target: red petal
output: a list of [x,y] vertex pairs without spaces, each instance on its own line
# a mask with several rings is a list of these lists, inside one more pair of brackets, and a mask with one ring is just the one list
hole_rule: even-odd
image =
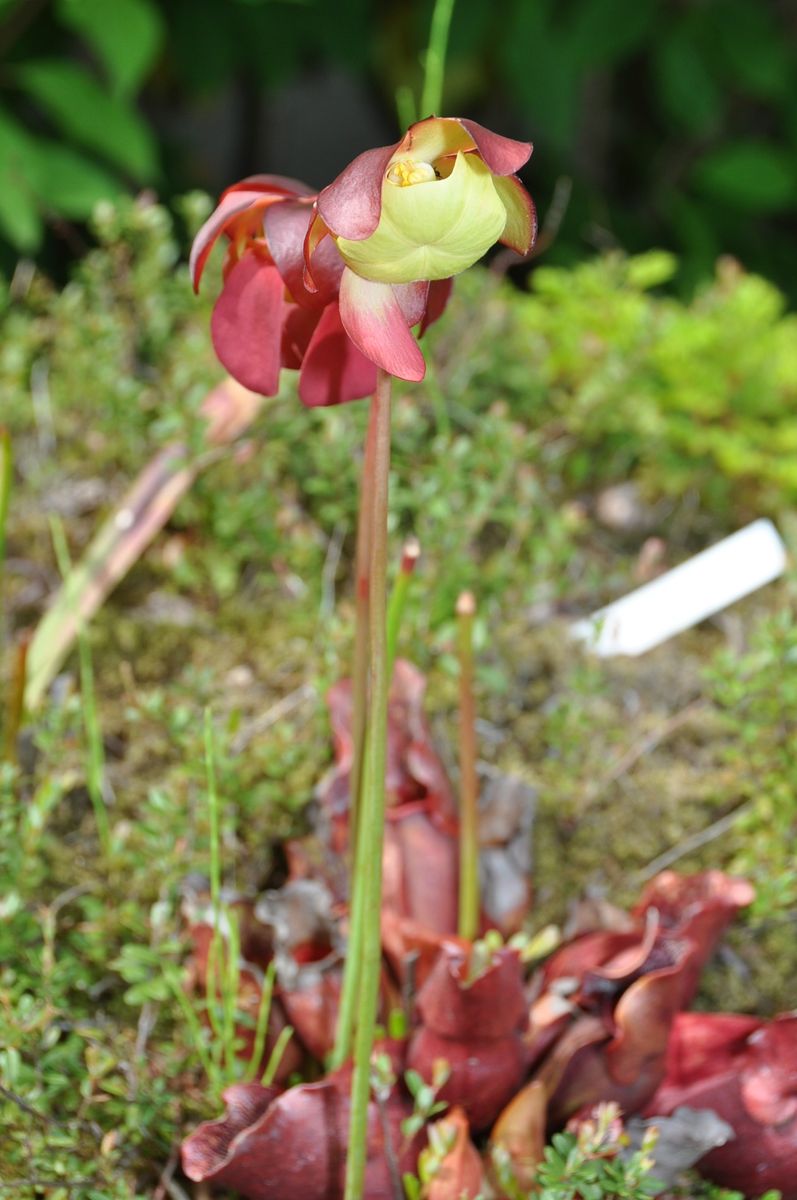
[[262,173],[246,177],[238,183],[225,190],[222,196],[241,188],[251,188],[280,195],[293,195],[305,197],[310,197],[316,195],[316,190],[301,181],[292,178],[279,175]]
[[421,352],[407,325],[401,306],[391,285],[363,279],[346,267],[342,275],[340,289],[340,314],[346,331],[365,356],[388,373],[408,381],[420,381],[425,375],[425,363]]
[[526,189],[515,175],[494,178],[494,185],[507,209],[507,223],[500,239],[501,243],[523,255],[529,254],[536,238],[537,228],[536,211],[532,200]]
[[529,159],[533,148],[531,143],[517,141],[495,133],[473,121],[465,118],[456,118],[472,138],[484,162],[493,173],[499,175],[508,175],[516,173]]
[[270,205],[264,214],[264,228],[270,254],[294,300],[300,303],[316,303],[316,297],[306,291],[303,280],[304,268],[303,246],[305,237],[313,212],[311,207],[298,201],[287,199]]
[[283,326],[281,348],[281,358],[282,366],[289,369],[298,370],[301,366],[313,334],[322,315],[322,310],[315,308],[307,308],[294,304],[287,304],[285,311],[285,318]]
[[231,270],[214,309],[211,322],[212,339],[218,358],[227,371],[244,386],[263,395],[274,395],[278,391],[284,302],[284,286],[277,269],[261,263],[254,254],[246,253]]
[[253,190],[238,190],[228,189],[213,212],[198,231],[192,246],[189,263],[189,268],[195,292],[198,290],[202,274],[208,257],[215,243],[227,224],[237,215],[258,203],[263,203],[263,193]]
[[353,160],[334,181],[320,192],[318,199],[318,209],[323,219],[335,235],[352,240],[363,240],[375,231],[380,219],[383,177],[389,162],[397,146],[393,145],[366,151]]
[[253,205],[267,201],[271,196],[275,199],[285,195],[312,196],[314,191],[300,181],[276,175],[254,175],[234,184],[223,192],[216,208],[197,233],[192,246],[189,267],[194,289],[198,289],[205,263],[215,242],[227,223],[235,216]]
[[423,335],[428,327],[438,320],[447,306],[453,287],[453,278],[450,277],[446,279],[432,281],[429,288],[426,310],[419,332],[419,336]]
[[299,397],[306,407],[330,406],[364,397],[373,393],[376,386],[376,372],[373,363],[363,355],[348,335],[342,323],[338,305],[333,303],[324,309],[304,357],[299,384]]
[[399,285],[393,285],[394,292],[401,308],[408,326],[413,326],[422,320],[427,306],[427,299],[430,285],[428,281],[418,281]]

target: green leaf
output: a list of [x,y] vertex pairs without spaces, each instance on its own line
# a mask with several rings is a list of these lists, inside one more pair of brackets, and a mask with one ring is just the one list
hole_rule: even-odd
[[569,20],[570,32],[575,57],[583,68],[611,65],[630,54],[643,42],[655,19],[659,7],[657,0],[589,0],[580,6]]
[[721,146],[701,160],[693,170],[693,178],[698,187],[720,201],[744,210],[772,213],[786,210],[792,207],[797,199],[797,169],[792,155],[778,146],[766,142],[749,139]]
[[155,143],[149,129],[139,115],[125,102],[110,95],[83,69],[71,63],[52,60],[40,60],[26,63],[15,69],[14,77],[24,89],[68,135],[87,148],[96,152],[131,175],[138,182],[152,180],[157,172]]
[[545,0],[536,0],[532,3],[516,0],[501,46],[504,70],[531,125],[540,130],[539,142],[547,141],[565,155],[571,149],[579,114],[580,96],[578,64],[566,32],[559,29],[554,23],[552,6]]
[[43,223],[32,194],[31,183],[32,140],[25,130],[0,111],[0,231],[17,250],[24,253],[30,253],[36,250],[40,244],[43,231]]
[[32,149],[33,186],[44,207],[64,217],[81,220],[89,217],[98,201],[117,198],[124,190],[118,179],[79,153],[49,140],[37,139]]
[[718,124],[723,108],[723,98],[719,85],[710,72],[706,61],[688,28],[676,28],[660,42],[654,62],[659,100],[666,116],[681,126],[692,131],[704,131]]
[[[752,95],[767,99],[790,96],[794,66],[792,46],[784,28],[779,29],[776,16],[766,4],[751,4],[748,0],[724,0],[721,20],[711,23],[715,39],[713,45],[735,83]],[[785,17],[780,24],[785,26]]]
[[85,39],[99,57],[108,75],[117,96],[128,96],[135,92],[152,66],[163,42],[164,26],[160,12],[150,0],[58,0],[57,12],[61,21]]

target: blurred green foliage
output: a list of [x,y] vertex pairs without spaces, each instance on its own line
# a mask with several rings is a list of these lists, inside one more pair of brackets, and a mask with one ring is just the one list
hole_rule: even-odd
[[[797,51],[794,4],[744,0],[481,0],[460,0],[452,26],[445,108],[472,113],[535,141],[536,153],[525,175],[544,215],[558,180],[572,179],[572,193],[551,253],[554,261],[571,262],[596,248],[665,246],[679,254],[679,284],[687,289],[710,274],[719,253],[733,253],[748,267],[776,280],[793,297],[797,267],[794,215],[797,192]],[[203,126],[217,106],[234,97],[241,115],[218,137],[234,144],[231,171],[280,170],[279,162],[251,162],[259,99],[326,67],[345,72],[366,85],[362,101],[392,115],[397,88],[410,86],[419,94],[432,0],[339,0],[61,0],[49,6],[33,0],[1,0],[0,50],[6,63],[0,87],[0,235],[14,252],[39,253],[45,224],[74,246],[74,234],[64,222],[83,222],[97,199],[149,184],[167,198],[199,182],[220,188],[229,182],[182,148],[164,114]]]

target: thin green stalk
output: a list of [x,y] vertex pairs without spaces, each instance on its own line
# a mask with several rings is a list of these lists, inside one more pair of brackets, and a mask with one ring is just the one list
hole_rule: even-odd
[[293,1026],[287,1025],[281,1030],[270,1056],[268,1063],[261,1079],[262,1086],[267,1087],[272,1084],[287,1045],[294,1032]]
[[448,40],[455,0],[436,0],[431,23],[429,42],[424,61],[424,80],[420,105],[420,114],[422,118],[432,115],[439,115],[441,107]]
[[[371,549],[373,514],[371,500],[376,432],[376,408],[372,403],[364,448],[358,518],[355,575],[355,631],[352,676],[352,766],[350,774],[350,810],[349,819],[350,843],[353,847],[351,877],[353,881],[360,877],[363,849],[361,845],[359,815],[362,786],[367,714]],[[359,991],[359,953],[362,911],[362,892],[352,884],[350,891],[349,948],[338,1016],[335,1043],[329,1062],[331,1070],[341,1066],[351,1054]]]
[[367,481],[372,477],[375,434],[374,410],[372,406],[364,447],[357,534],[355,573],[355,629],[352,671],[352,766],[350,776],[350,828],[351,844],[356,846],[357,817],[362,778],[362,770],[366,717],[368,678],[368,643],[369,631],[371,530],[373,515],[366,499]]
[[276,974],[276,963],[272,960],[268,965],[265,972],[256,1021],[255,1032],[251,1057],[244,1075],[244,1082],[250,1082],[254,1080],[264,1052]]
[[361,884],[366,868],[366,852],[364,826],[360,821],[355,832],[355,851],[351,876],[348,940],[347,950],[337,1022],[335,1042],[328,1065],[331,1070],[337,1069],[351,1057],[357,1013],[360,1003],[361,953],[364,907],[364,891]]
[[359,952],[359,1001],[354,1046],[354,1068],[351,1097],[351,1111],[344,1200],[362,1200],[367,1148],[367,1123],[370,1088],[370,1064],[378,1006],[381,959],[382,862],[384,834],[388,688],[386,629],[387,530],[390,447],[391,376],[379,369],[373,402],[375,433],[373,471],[367,492],[373,519],[370,556],[369,698],[361,812],[360,816],[362,859],[358,866],[362,873],[354,879],[354,891],[362,893],[362,919]]
[[408,596],[411,579],[420,554],[420,543],[414,537],[407,540],[404,546],[399,570],[390,597],[387,615],[387,632],[388,680],[392,679],[399,634]]
[[[81,623],[77,635],[80,669],[81,698],[87,754],[87,769],[86,778],[87,788],[94,812],[98,836],[103,853],[107,854],[110,849],[110,832],[104,790],[105,759],[103,742],[97,707],[91,648],[85,627]],[[58,517],[52,516],[50,520],[51,534],[59,572],[64,580],[68,578],[71,568],[71,561],[63,525]]]
[[214,1070],[214,1066],[206,1045],[205,1032],[186,993],[181,980],[177,972],[172,966],[165,970],[165,976],[186,1022],[191,1036],[194,1048],[204,1070],[206,1076],[213,1086],[216,1086],[216,1076]]
[[222,961],[221,981],[222,991],[222,1014],[223,1032],[222,1043],[226,1078],[234,1080],[237,1062],[236,1057],[236,1020],[238,1013],[238,1001],[240,974],[240,932],[234,911],[230,911],[228,925],[229,929],[226,950],[226,961]]
[[460,770],[460,864],[458,932],[461,937],[472,941],[477,936],[480,905],[478,865],[478,787],[476,761],[475,706],[473,688],[473,623],[475,611],[475,600],[471,593],[464,592],[459,598],[457,605],[457,640],[459,663],[459,693],[460,715],[459,746]]
[[219,989],[224,995],[225,983],[223,938],[221,928],[221,867],[218,794],[215,765],[215,747],[211,709],[207,707],[204,714],[204,746],[209,825],[210,879],[213,930],[208,955],[205,992],[207,1013],[214,1035],[211,1047],[216,1066],[220,1068],[224,1052],[225,1040],[224,1018],[220,1018],[217,1010]]

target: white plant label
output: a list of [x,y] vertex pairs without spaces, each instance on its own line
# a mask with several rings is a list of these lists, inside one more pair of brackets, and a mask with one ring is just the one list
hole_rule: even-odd
[[695,556],[658,578],[573,625],[571,630],[574,636],[585,643],[599,656],[639,655],[693,626],[783,574],[787,559],[785,546],[771,521],[760,519]]

